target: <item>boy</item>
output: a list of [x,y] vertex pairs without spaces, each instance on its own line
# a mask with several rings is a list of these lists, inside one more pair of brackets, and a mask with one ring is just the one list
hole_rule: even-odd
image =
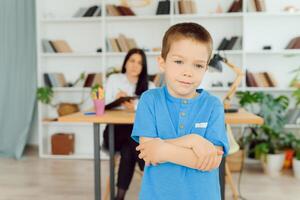
[[145,169],[139,199],[144,200],[210,200],[220,200],[219,175],[218,169],[223,155],[226,155],[229,149],[225,130],[223,106],[218,99],[202,89],[197,89],[201,82],[207,69],[212,52],[212,39],[207,30],[197,23],[181,23],[171,26],[164,36],[161,55],[158,59],[160,69],[164,72],[166,85],[161,88],[153,89],[145,92],[141,97],[136,114],[132,137],[141,144],[136,149],[140,151],[139,158],[144,159],[147,166]]

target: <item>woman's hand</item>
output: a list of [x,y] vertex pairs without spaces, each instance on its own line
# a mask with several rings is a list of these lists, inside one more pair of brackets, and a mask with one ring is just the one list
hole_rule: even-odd
[[135,101],[133,100],[129,100],[131,101],[126,101],[123,103],[122,104],[125,108],[126,110],[130,112],[134,112],[135,110]]
[[119,98],[128,96],[129,95],[125,92],[121,90],[120,90],[118,94],[117,92],[116,99],[118,99]]

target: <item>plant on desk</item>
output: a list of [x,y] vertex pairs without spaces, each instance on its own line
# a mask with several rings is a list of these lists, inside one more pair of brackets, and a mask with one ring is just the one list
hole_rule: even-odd
[[[263,163],[264,168],[272,175],[278,175],[280,170],[282,167],[284,159],[284,154],[283,152],[284,144],[282,144],[282,138],[286,136],[286,134],[283,129],[286,123],[285,116],[285,112],[289,104],[289,100],[288,97],[282,95],[275,98],[271,94],[267,94],[262,92],[237,92],[237,96],[239,100],[240,105],[246,109],[264,118],[264,124],[261,126],[248,127],[250,128],[250,133],[245,136],[243,136],[242,140],[249,150],[247,155],[251,158],[260,159]],[[276,167],[273,168],[275,162]]]

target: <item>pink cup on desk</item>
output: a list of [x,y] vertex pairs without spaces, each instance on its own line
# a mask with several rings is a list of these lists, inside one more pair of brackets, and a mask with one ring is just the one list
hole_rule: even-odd
[[105,108],[105,103],[103,99],[95,99],[93,100],[96,114],[96,116],[100,116],[104,114]]

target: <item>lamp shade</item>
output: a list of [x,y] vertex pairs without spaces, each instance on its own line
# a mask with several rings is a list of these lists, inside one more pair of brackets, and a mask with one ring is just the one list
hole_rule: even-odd
[[208,65],[215,70],[219,71],[217,72],[222,72],[223,66],[222,68],[222,63],[220,63],[224,60],[223,59],[219,54],[214,54],[213,58],[211,59]]

